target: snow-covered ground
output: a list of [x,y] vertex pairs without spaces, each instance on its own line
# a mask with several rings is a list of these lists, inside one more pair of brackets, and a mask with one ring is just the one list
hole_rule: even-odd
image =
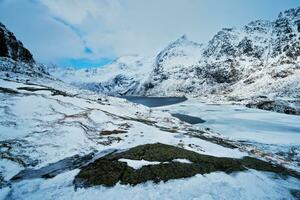
[[[37,178],[33,179],[22,179],[18,181],[10,181],[12,177],[24,169],[37,169],[62,160],[68,157],[76,155],[86,155],[92,152],[102,152],[110,149],[125,150],[139,145],[159,142],[180,147],[200,153],[220,157],[240,158],[247,155],[255,155],[237,148],[231,149],[187,134],[193,127],[174,118],[169,113],[154,110],[140,105],[130,103],[123,99],[93,95],[86,95],[84,91],[73,89],[64,90],[64,87],[52,88],[57,91],[51,90],[45,86],[22,83],[1,79],[1,90],[0,95],[1,107],[0,129],[1,133],[0,164],[0,173],[3,180],[0,192],[0,199],[96,199],[100,197],[104,199],[209,199],[264,199],[268,198],[275,199],[293,199],[291,192],[299,187],[299,181],[293,178],[283,179],[279,177],[274,178],[275,174],[250,170],[229,175],[224,173],[213,173],[202,176],[198,175],[192,178],[173,180],[163,183],[156,184],[149,182],[135,186],[119,185],[110,188],[102,187],[83,188],[75,190],[73,184],[74,176],[78,173],[78,169],[64,172],[50,179]],[[138,165],[150,164],[140,161],[126,161]],[[67,93],[56,93],[60,89]],[[122,133],[112,133],[121,129]],[[179,160],[176,162],[188,162],[185,160]],[[206,134],[211,135],[208,130]]]
[[291,160],[298,169],[297,164],[300,160],[300,116],[294,115],[290,115],[267,111],[256,109],[252,109],[239,105],[221,104],[205,103],[198,99],[191,99],[181,103],[155,108],[158,110],[168,111],[170,113],[178,113],[198,117],[206,121],[203,123],[193,125],[202,128],[209,128],[221,136],[247,144],[252,145],[259,149],[276,155],[289,156]]
[[200,127],[207,127],[219,133],[232,139],[253,141],[261,143],[272,144],[295,145],[300,144],[300,116],[294,115],[290,115],[267,111],[247,108],[239,105],[221,104],[214,104],[204,103],[199,100],[193,99],[181,103],[163,107],[160,107],[159,110],[168,110],[172,113],[179,113],[199,117],[206,122],[196,125]]
[[86,199],[91,200],[105,199],[118,200],[122,199],[143,200],[169,199],[180,200],[222,200],[235,199],[258,200],[272,199],[273,200],[285,199],[290,200],[294,199],[289,190],[298,190],[300,185],[299,181],[291,178],[286,180],[280,179],[274,179],[271,174],[254,171],[242,172],[233,175],[229,175],[225,173],[212,173],[204,176],[200,175],[191,178],[174,180],[163,183],[163,182],[156,184],[149,182],[132,187],[130,186],[117,184],[116,186],[109,188],[100,186],[84,189],[79,189],[75,190],[72,182],[74,177],[78,172],[78,170],[74,170],[66,173],[61,174],[54,178],[45,180],[41,179],[29,180],[18,183],[14,185],[12,191],[5,187],[2,191],[2,197],[5,193],[8,195],[6,199],[33,200],[41,200],[39,199],[50,200],[54,199],[61,200],[67,200],[71,199],[78,200]]

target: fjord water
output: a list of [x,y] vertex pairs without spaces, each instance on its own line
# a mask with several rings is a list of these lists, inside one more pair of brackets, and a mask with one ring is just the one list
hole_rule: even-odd
[[209,128],[215,132],[234,140],[242,140],[266,144],[295,145],[300,145],[300,116],[290,115],[267,111],[256,109],[250,109],[240,105],[214,104],[203,103],[199,100],[187,100],[182,98],[170,97],[171,98],[165,97],[162,98],[158,97],[124,97],[129,101],[142,104],[149,107],[157,107],[155,109],[169,112],[169,113],[183,121],[202,127]]

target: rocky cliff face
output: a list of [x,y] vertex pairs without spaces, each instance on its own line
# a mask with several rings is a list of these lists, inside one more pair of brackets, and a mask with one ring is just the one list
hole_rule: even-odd
[[13,59],[13,60],[31,64],[34,64],[35,62],[32,55],[29,50],[24,47],[22,43],[18,40],[16,38],[13,33],[8,30],[1,22],[0,25],[0,57],[5,57]]
[[3,77],[19,79],[20,78],[27,78],[24,76],[35,77],[44,77],[49,75],[43,66],[36,63],[30,51],[23,46],[22,42],[17,39],[12,32],[11,32],[0,22],[0,76]]

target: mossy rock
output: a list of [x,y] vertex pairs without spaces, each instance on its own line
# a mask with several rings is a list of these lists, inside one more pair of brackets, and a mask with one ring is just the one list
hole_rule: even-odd
[[[167,181],[171,179],[175,179],[191,177],[197,174],[205,174],[220,171],[227,173],[237,172],[246,170],[249,168],[264,171],[274,172],[283,175],[291,175],[300,178],[300,174],[277,165],[273,165],[264,161],[249,157],[245,157],[241,159],[218,157],[200,154],[174,146],[158,143],[152,144],[141,145],[120,153],[113,153],[101,158],[100,158],[86,166],[82,167],[81,170],[74,180],[75,187],[90,186],[98,185],[111,186],[115,185],[117,183],[134,185],[150,181],[156,182]],[[159,161],[161,164],[151,165],[145,165],[140,168],[135,169],[127,165],[127,163],[119,161],[119,159],[141,160],[152,161]],[[190,161],[190,163],[186,163],[174,161],[176,159],[186,159]]]

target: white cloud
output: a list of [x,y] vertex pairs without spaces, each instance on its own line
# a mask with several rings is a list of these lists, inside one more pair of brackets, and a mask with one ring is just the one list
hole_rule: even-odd
[[26,47],[30,49],[36,59],[43,62],[53,62],[65,57],[78,57],[82,55],[84,50],[84,45],[82,41],[72,30],[55,20],[47,14],[47,9],[40,5],[27,1],[8,0],[1,2],[0,11],[0,20],[6,25],[8,29],[15,33],[16,37],[22,41]]
[[[298,5],[294,0],[279,1],[269,0],[257,0],[246,1],[234,0],[125,0],[34,0],[21,1],[15,0],[1,0],[0,5],[0,20],[7,24],[36,56],[41,61],[57,60],[63,58],[79,58],[96,59],[108,57],[112,58],[126,54],[155,54],[170,42],[175,40],[183,34],[187,34],[190,39],[200,42],[208,41],[221,27],[239,26],[257,18],[274,19],[279,11]],[[92,53],[83,52],[86,47],[92,50]]]
[[[84,32],[84,38],[88,45],[92,48],[96,55],[117,55],[138,53],[147,54],[154,54],[170,42],[178,38],[183,34],[187,34],[193,40],[202,42],[207,41],[220,29],[224,27],[238,26],[259,18],[275,18],[280,9],[284,9],[282,3],[275,2],[272,6],[279,4],[273,11],[266,12],[266,8],[270,9],[270,0],[263,2],[259,0],[245,1],[235,0],[231,0],[230,3],[226,0],[142,0],[73,0],[71,4],[69,0],[43,0],[43,2],[50,10],[54,15],[77,27]],[[109,53],[105,52],[107,49]]]
[[83,0],[85,1],[79,0],[66,1],[58,0],[41,0],[50,10],[55,15],[60,17],[65,20],[74,25],[79,25],[83,24],[86,20],[94,18],[95,19],[99,18],[101,21],[105,20],[108,22],[113,22],[115,13],[118,13],[119,7],[119,2],[114,0],[103,0],[99,1],[91,0]]

